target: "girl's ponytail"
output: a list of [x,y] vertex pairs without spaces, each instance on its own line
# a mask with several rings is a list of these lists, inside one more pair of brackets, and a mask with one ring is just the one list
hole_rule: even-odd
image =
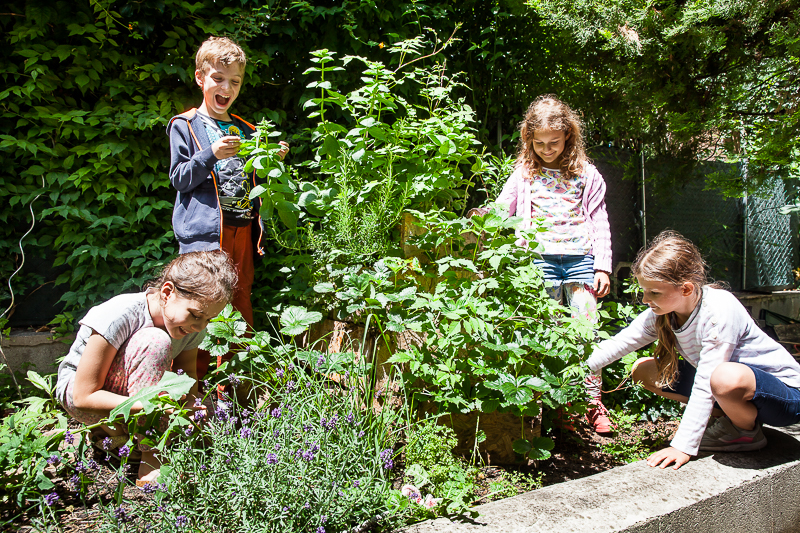
[[[690,241],[678,233],[667,229],[655,237],[648,247],[640,251],[631,268],[633,275],[643,279],[680,286],[687,282],[691,283],[698,292],[707,284],[706,265],[697,247]],[[656,324],[658,343],[654,353],[658,370],[657,383],[661,386],[671,386],[677,377],[678,365],[677,341],[673,329],[676,319],[673,312],[657,317]]]
[[654,351],[658,372],[658,376],[656,382],[658,386],[671,386],[677,378],[678,372],[678,355],[675,348],[676,344],[676,338],[671,326],[669,315],[661,315],[656,318],[656,326],[658,338],[658,343]]

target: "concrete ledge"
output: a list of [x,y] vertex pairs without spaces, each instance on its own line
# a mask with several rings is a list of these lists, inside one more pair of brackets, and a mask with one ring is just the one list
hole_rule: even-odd
[[76,335],[60,338],[53,338],[51,333],[45,332],[40,333],[28,331],[13,332],[8,338],[0,338],[0,344],[7,359],[10,367],[13,371],[24,371],[26,362],[32,364],[34,369],[41,374],[55,373],[57,369],[57,358],[66,355]]
[[546,533],[577,532],[682,533],[698,532],[789,533],[800,532],[800,425],[780,429],[764,428],[769,445],[759,452],[705,454],[675,471],[650,468],[642,461],[616,468],[606,472],[476,507],[480,517],[453,523],[448,519],[431,520],[403,529],[408,533],[505,532]]

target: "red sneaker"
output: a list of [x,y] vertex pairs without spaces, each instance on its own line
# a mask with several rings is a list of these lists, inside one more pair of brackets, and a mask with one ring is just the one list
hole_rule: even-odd
[[590,425],[592,425],[596,433],[601,434],[611,434],[613,429],[613,424],[608,416],[608,411],[599,399],[594,399],[589,402],[589,407],[587,411],[587,419]]

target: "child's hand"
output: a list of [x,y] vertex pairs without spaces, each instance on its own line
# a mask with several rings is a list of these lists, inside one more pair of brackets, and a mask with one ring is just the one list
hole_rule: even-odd
[[282,147],[278,154],[281,160],[283,160],[288,153],[289,151],[289,144],[285,141],[280,141],[279,143]]
[[658,451],[651,455],[647,460],[647,464],[652,467],[660,466],[658,467],[663,469],[665,468],[674,462],[673,468],[675,471],[690,460],[690,456],[672,447],[670,447]]
[[601,271],[595,271],[594,282],[593,286],[596,292],[596,296],[599,298],[606,296],[610,291],[610,279],[608,273]]
[[235,135],[229,135],[221,138],[212,144],[212,150],[215,156],[219,160],[226,159],[237,155],[240,148],[241,139]]

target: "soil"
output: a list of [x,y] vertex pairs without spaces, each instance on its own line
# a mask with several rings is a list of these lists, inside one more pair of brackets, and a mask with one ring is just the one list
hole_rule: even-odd
[[[489,465],[481,467],[478,474],[480,490],[474,504],[479,504],[525,492],[538,487],[513,474],[522,474],[540,481],[542,487],[591,475],[625,464],[624,458],[635,460],[666,446],[678,425],[678,421],[659,421],[657,422],[637,422],[622,432],[609,436],[603,436],[595,433],[585,424],[577,422],[575,431],[555,429],[546,434],[556,442],[549,459],[512,465]],[[84,503],[70,488],[66,479],[52,478],[57,486],[55,490],[60,499],[55,506],[60,516],[64,533],[75,533],[91,531],[98,515],[98,497],[107,503],[112,497],[114,472],[105,460],[105,452],[95,451],[92,456],[101,466],[99,478],[110,482],[95,484],[100,490]],[[2,531],[36,531],[31,522],[32,517],[23,515],[15,520],[14,524],[5,527]],[[132,500],[149,497],[134,485],[125,489],[125,497]],[[509,479],[509,473],[514,483],[498,494],[497,483],[504,479]],[[9,520],[12,509],[0,507],[0,523]],[[135,483],[136,466],[128,477],[130,485]]]

